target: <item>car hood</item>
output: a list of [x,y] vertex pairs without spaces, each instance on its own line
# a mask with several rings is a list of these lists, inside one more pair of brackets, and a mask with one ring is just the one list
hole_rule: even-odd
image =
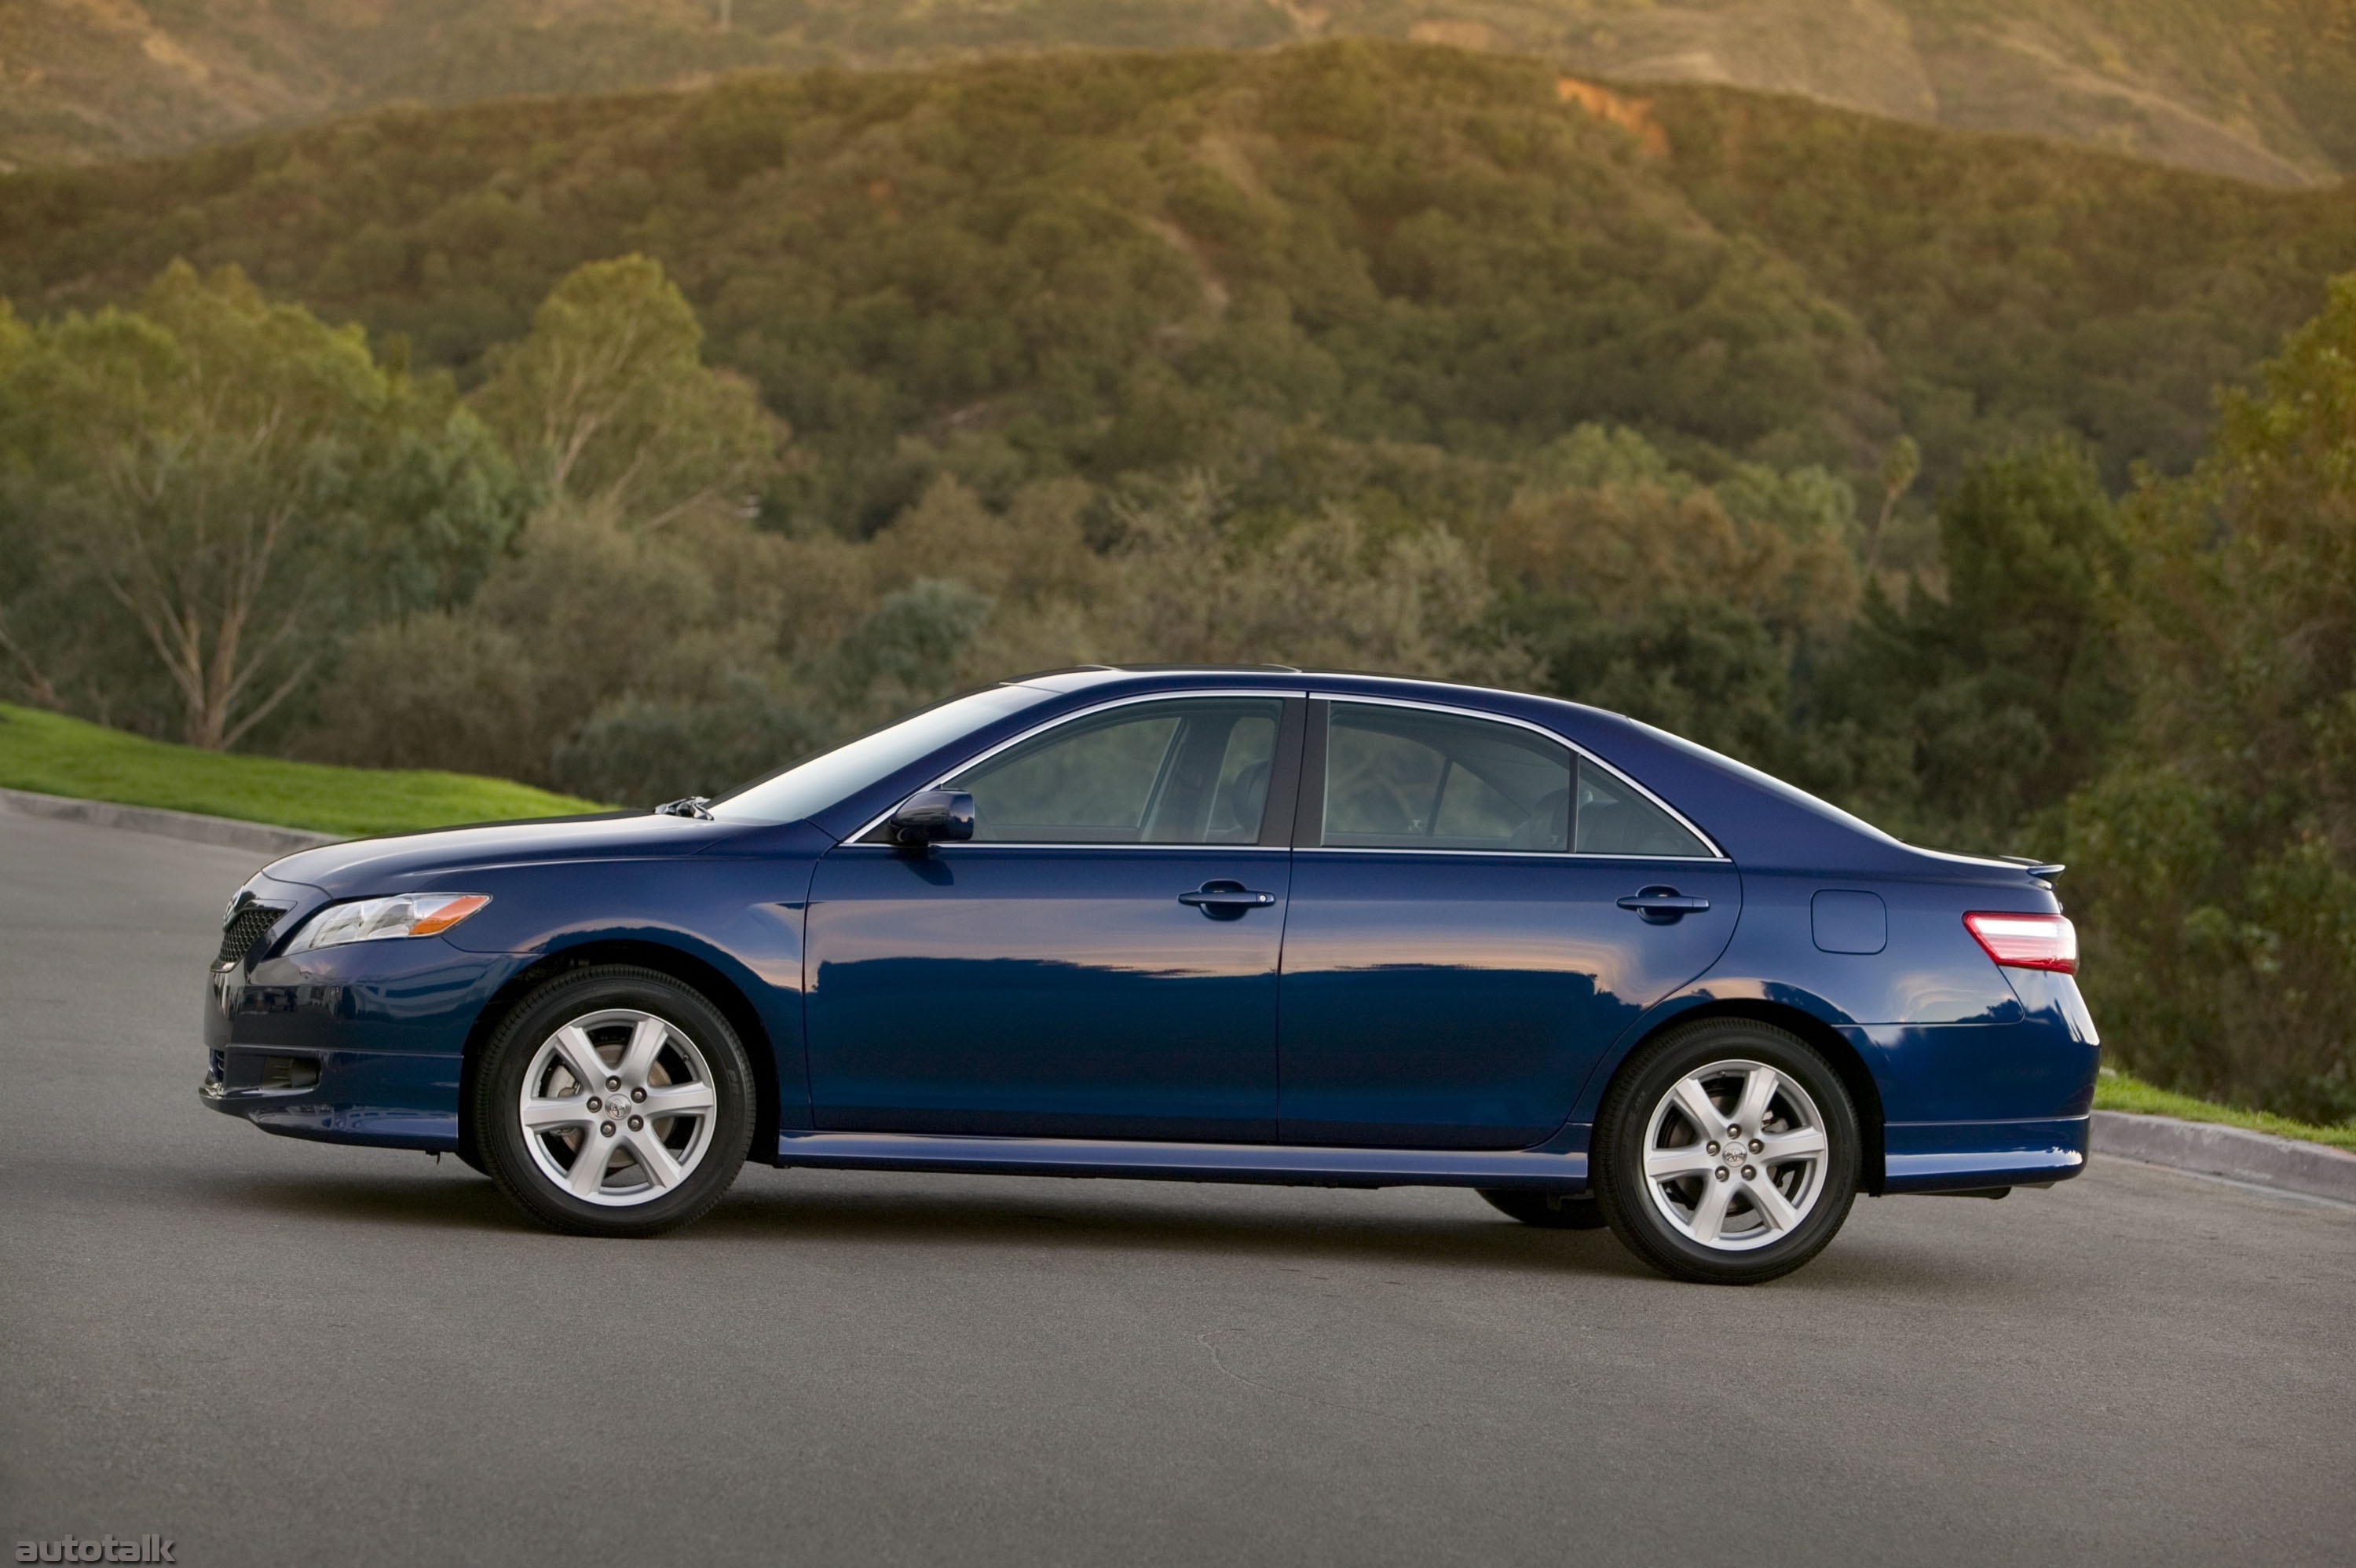
[[262,873],[272,880],[316,887],[336,899],[418,890],[421,880],[480,869],[591,859],[673,859],[703,853],[752,832],[743,826],[643,811],[576,817],[499,823],[347,841],[300,851],[271,864]]

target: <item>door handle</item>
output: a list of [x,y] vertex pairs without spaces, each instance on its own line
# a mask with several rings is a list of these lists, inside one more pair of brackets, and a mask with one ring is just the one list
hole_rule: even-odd
[[1250,908],[1273,906],[1278,899],[1272,892],[1248,890],[1233,882],[1211,882],[1197,890],[1179,893],[1177,901],[1201,910],[1207,917],[1216,919],[1237,919]]
[[1637,894],[1620,898],[1617,901],[1619,908],[1638,912],[1650,923],[1673,923],[1687,914],[1703,912],[1711,907],[1708,899],[1679,894],[1675,888],[1661,886],[1644,889]]

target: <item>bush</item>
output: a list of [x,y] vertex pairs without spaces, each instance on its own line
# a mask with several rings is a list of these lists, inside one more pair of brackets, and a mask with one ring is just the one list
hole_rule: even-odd
[[[320,724],[305,741],[305,752],[326,761],[371,766],[435,768],[530,780],[545,776],[547,750],[541,743],[535,664],[519,637],[474,613],[437,612],[366,628],[352,637],[327,687]],[[588,790],[589,798],[611,798]]]
[[670,705],[642,699],[626,699],[601,709],[555,751],[551,772],[573,793],[629,805],[650,805],[688,795],[717,795],[818,751],[828,731],[823,722],[748,677],[732,679],[720,699],[690,705]]

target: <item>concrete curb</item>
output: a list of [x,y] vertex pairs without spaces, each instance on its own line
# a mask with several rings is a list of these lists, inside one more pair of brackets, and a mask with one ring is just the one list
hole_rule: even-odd
[[205,844],[245,849],[278,856],[337,841],[334,835],[166,809],[53,795],[0,787],[0,805],[23,815],[80,822],[154,834]]
[[2094,1152],[2356,1204],[2356,1153],[2223,1125],[2129,1113],[2094,1111],[2092,1116],[2092,1146]]

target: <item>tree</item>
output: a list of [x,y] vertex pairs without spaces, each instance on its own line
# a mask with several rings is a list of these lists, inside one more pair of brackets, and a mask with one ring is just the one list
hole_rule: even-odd
[[[39,592],[39,546],[26,509],[19,503],[22,492],[20,467],[26,458],[28,432],[24,428],[24,411],[0,404],[0,659],[33,700],[53,707],[58,701],[57,688],[28,645],[11,630],[11,611]],[[0,388],[8,385],[33,349],[33,337],[5,299],[0,299]]]
[[[300,306],[271,304],[233,267],[205,277],[177,262],[154,282],[138,310],[70,315],[41,328],[0,384],[0,407],[24,467],[16,507],[43,553],[47,582],[59,595],[93,583],[134,630],[174,695],[187,741],[210,749],[234,745],[301,688],[354,620],[458,593],[513,527],[519,493],[511,467],[444,381],[421,382],[376,364],[359,328],[331,328]],[[98,634],[80,615],[51,623],[53,637]]]
[[2290,336],[2256,391],[2227,393],[2216,446],[2187,479],[2147,481],[2126,508],[2136,563],[2127,603],[2127,645],[2145,679],[2121,763],[2072,803],[2072,854],[2084,874],[2090,983],[2127,1061],[2170,1084],[2323,1122],[2356,1115],[2356,273],[2334,281],[2323,313]]
[[707,498],[743,503],[774,463],[787,433],[744,378],[702,365],[702,331],[691,306],[654,260],[631,255],[579,266],[557,284],[540,306],[528,338],[492,354],[493,375],[477,395],[476,405],[553,500],[604,506],[642,528],[660,527]]
[[1809,664],[1856,612],[1859,577],[1850,547],[1855,502],[1847,486],[1818,467],[1783,473],[1741,464],[1712,487],[1676,469],[1636,432],[1585,426],[1548,449],[1538,483],[1515,495],[1496,528],[1495,557],[1513,591],[1513,620],[1545,656],[1557,692],[1661,725],[1765,767],[1785,766],[1795,703]]
[[2113,595],[2126,569],[2126,549],[2114,507],[2091,460],[2074,443],[2058,441],[1976,464],[1941,501],[1937,516],[1945,575],[1944,594],[1914,581],[1902,606],[1891,604],[1877,582],[1868,585],[1864,616],[1844,656],[1825,679],[1825,715],[1867,743],[1877,736],[1897,740],[1911,757],[1910,799],[1861,803],[1898,831],[1937,835],[1951,848],[2011,849],[2037,813],[2048,810],[2104,766],[2126,709],[2125,675],[2111,630]]
[[957,687],[960,657],[988,623],[994,606],[992,598],[954,579],[922,578],[885,596],[844,637],[831,658],[834,703],[840,710],[873,725],[948,695]]
[[1098,603],[1087,635],[1096,656],[1110,661],[1272,662],[1307,667],[1369,668],[1427,677],[1502,685],[1526,683],[1536,672],[1526,650],[1498,624],[1496,592],[1479,557],[1458,537],[1428,524],[1377,537],[1351,510],[1333,505],[1274,539],[1252,544],[1233,537],[1216,488],[1197,476],[1152,501],[1126,508],[1124,538],[1115,558],[1120,581]]
[[1897,504],[1919,475],[1922,453],[1911,436],[1901,434],[1886,452],[1879,475],[1883,490],[1883,498],[1869,534],[1864,564],[1869,574],[1878,565],[1881,548]]

